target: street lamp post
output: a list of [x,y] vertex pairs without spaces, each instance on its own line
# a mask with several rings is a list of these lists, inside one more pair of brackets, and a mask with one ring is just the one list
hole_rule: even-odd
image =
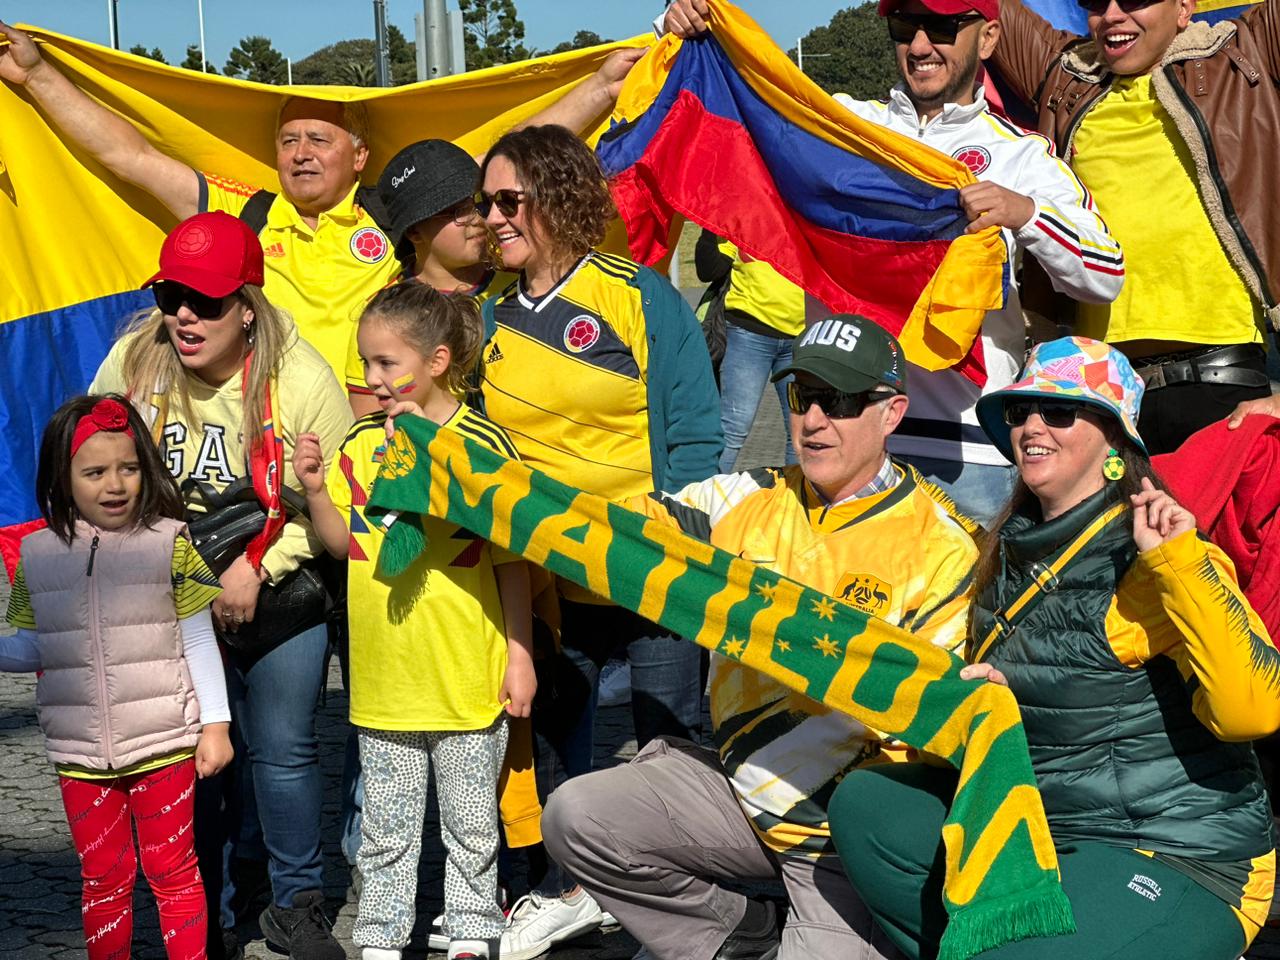
[[205,40],[204,20],[203,13],[203,0],[197,0],[199,27],[199,35],[201,62],[201,73],[207,73],[207,66]]
[[109,32],[109,38],[111,46],[115,49],[119,49],[118,6],[118,0],[107,0]]

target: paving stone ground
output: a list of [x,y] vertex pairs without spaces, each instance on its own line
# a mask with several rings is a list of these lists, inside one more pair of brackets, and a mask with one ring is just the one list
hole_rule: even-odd
[[[78,960],[85,957],[80,923],[78,865],[69,838],[55,777],[46,757],[34,713],[34,678],[0,673],[0,861],[0,958],[7,960]],[[325,789],[324,823],[326,872],[325,887],[336,932],[354,959],[359,954],[349,941],[356,908],[348,892],[349,875],[337,846],[338,797],[346,705],[335,665],[330,673],[327,700],[320,710],[318,722]],[[425,931],[439,907],[439,885],[443,860],[434,816],[429,816],[425,831],[419,902],[419,920],[409,958],[426,958]],[[766,392],[755,426],[740,456],[739,469],[779,462],[781,454],[781,415],[772,390]],[[635,751],[628,708],[602,709],[598,727],[597,766],[608,766],[627,760]],[[624,931],[587,936],[552,953],[553,960],[629,960],[638,946]],[[163,960],[153,901],[144,880],[139,876],[136,902],[134,960]],[[248,959],[278,958],[251,924],[241,928]],[[1280,960],[1280,931],[1267,931],[1248,956],[1252,960]],[[7,582],[0,576],[0,609],[7,599]]]

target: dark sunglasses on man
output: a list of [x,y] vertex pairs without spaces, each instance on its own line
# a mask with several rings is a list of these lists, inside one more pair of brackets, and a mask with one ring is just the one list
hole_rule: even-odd
[[174,317],[184,304],[200,319],[211,319],[219,317],[223,312],[224,298],[209,296],[179,283],[172,281],[159,281],[151,286],[157,306],[163,314]]
[[[1105,13],[1113,0],[1077,0],[1079,6],[1090,14],[1099,15]],[[1161,1],[1162,0],[1114,0],[1123,13],[1131,13],[1137,10],[1145,8]]]
[[959,32],[967,23],[985,19],[977,13],[949,15],[935,14],[917,14],[894,12],[886,17],[890,37],[896,43],[911,44],[920,30],[924,30],[930,43],[941,45],[954,44]]
[[895,396],[892,392],[885,390],[876,390],[847,393],[831,387],[818,387],[806,385],[794,380],[787,385],[787,398],[788,408],[797,415],[804,415],[814,403],[830,419],[854,418],[860,416],[868,405]]
[[475,208],[481,217],[487,217],[492,207],[496,206],[501,214],[506,217],[514,217],[525,197],[524,191],[508,189],[500,189],[491,194],[481,191],[475,196]]
[[1079,414],[1085,412],[1085,406],[1079,403],[1049,400],[1037,401],[1012,400],[1005,403],[1003,410],[1003,418],[1006,424],[1012,427],[1024,425],[1032,413],[1038,413],[1046,426],[1058,429],[1070,428],[1075,422]]

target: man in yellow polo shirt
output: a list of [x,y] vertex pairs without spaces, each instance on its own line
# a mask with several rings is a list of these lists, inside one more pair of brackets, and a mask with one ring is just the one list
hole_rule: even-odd
[[1126,283],[1115,303],[1082,305],[1074,315],[1079,333],[1113,342],[1128,355],[1148,386],[1139,427],[1152,454],[1174,449],[1193,431],[1226,416],[1237,422],[1245,411],[1278,413],[1265,370],[1265,333],[1280,327],[1280,227],[1272,211],[1280,131],[1280,7],[1263,2],[1240,19],[1192,23],[1195,0],[1081,0],[1093,42],[1054,28],[1018,0],[1001,0],[1002,35],[991,60],[1016,93],[1037,111],[1039,126],[1090,189],[1126,255]]
[[[365,303],[400,270],[393,245],[358,198],[359,181],[368,159],[368,118],[362,104],[290,98],[282,108],[275,141],[279,194],[272,196],[259,234],[265,254],[265,291],[271,302],[291,313],[303,336],[322,354],[342,383],[352,327]],[[66,138],[121,179],[151,193],[180,220],[204,211],[224,211],[240,217],[259,188],[198,171],[153,147],[131,123],[91,99],[41,56],[28,34],[0,23],[0,35],[8,39],[8,47],[0,46],[0,79],[25,88],[50,123]],[[643,50],[623,50],[609,57],[596,74],[528,122],[560,124],[577,131],[613,105],[623,79]]]

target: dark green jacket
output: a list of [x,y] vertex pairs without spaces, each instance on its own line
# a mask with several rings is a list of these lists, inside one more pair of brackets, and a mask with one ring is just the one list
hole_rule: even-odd
[[[1033,764],[1056,845],[1096,839],[1126,847],[1213,861],[1246,861],[1272,849],[1270,812],[1259,768],[1250,744],[1219,741],[1192,712],[1191,688],[1171,658],[1158,655],[1136,670],[1119,662],[1106,634],[1105,620],[1117,588],[1137,555],[1127,510],[1095,537],[1063,571],[1056,584],[1009,634],[995,643],[985,660],[1005,673],[1021,708]],[[1096,516],[1115,500],[1107,489],[1047,524],[1016,514],[1000,532],[1001,547],[998,573],[974,604],[974,635],[985,636],[994,615],[1022,592],[1037,562],[1050,562]]]

